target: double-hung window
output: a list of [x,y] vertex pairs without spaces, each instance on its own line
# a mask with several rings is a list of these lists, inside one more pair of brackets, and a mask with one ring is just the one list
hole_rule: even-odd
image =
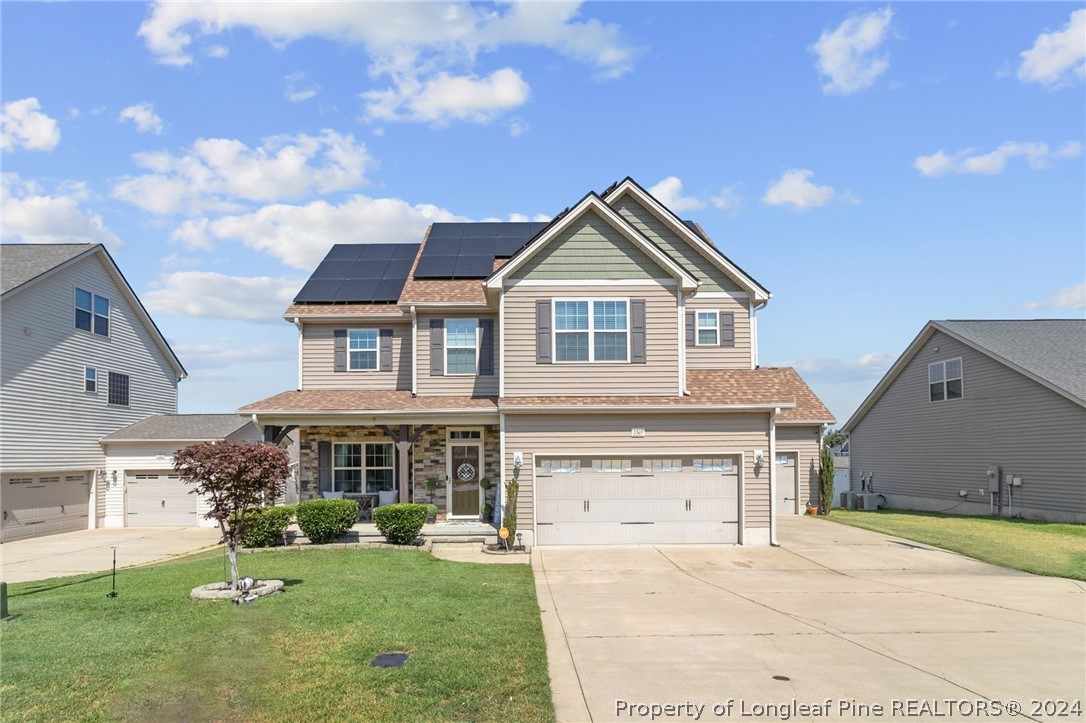
[[629,360],[629,329],[628,300],[554,300],[554,346],[555,360],[559,362],[599,362],[611,361],[624,362]]
[[719,346],[719,317],[717,311],[697,311],[697,329],[696,346]]
[[353,370],[378,370],[378,331],[374,329],[368,330],[359,330],[353,329],[348,331],[348,369]]
[[957,358],[929,364],[929,402],[963,398],[963,379],[962,358]]
[[445,319],[445,331],[446,375],[477,375],[478,351],[478,319]]
[[362,492],[371,493],[394,490],[394,460],[393,445],[389,443],[336,443],[333,452],[333,491],[358,494]]
[[110,303],[108,298],[102,297],[77,287],[75,293],[75,324],[76,328],[104,336],[109,336],[110,317]]
[[97,393],[97,381],[98,377],[96,368],[91,367],[84,367],[84,391],[91,393]]

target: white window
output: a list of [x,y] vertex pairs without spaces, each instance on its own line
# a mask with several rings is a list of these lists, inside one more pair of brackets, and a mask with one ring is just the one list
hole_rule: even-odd
[[333,491],[349,493],[374,493],[394,490],[394,458],[393,445],[389,443],[356,443],[338,444],[334,444],[333,464]]
[[719,319],[717,311],[697,311],[696,346],[719,346]]
[[629,358],[629,333],[628,300],[554,300],[554,335],[555,361],[560,362],[626,362]]
[[108,299],[76,287],[75,294],[75,324],[76,328],[104,336],[109,336],[110,316],[110,303]]
[[682,472],[683,466],[681,457],[673,459],[646,459],[643,466],[646,472],[656,473],[665,472]]
[[713,471],[720,472],[733,472],[733,460],[728,458],[697,458],[693,460],[693,470],[707,472]]
[[473,375],[477,374],[478,348],[478,321],[474,319],[446,319],[445,324],[446,375]]
[[540,472],[547,474],[572,474],[580,472],[580,459],[545,459],[540,461]]
[[357,330],[348,330],[348,369],[353,370],[378,370],[378,330]]
[[95,368],[89,367],[84,367],[84,380],[83,382],[85,391],[91,393],[97,393],[97,372]]
[[592,467],[594,472],[613,473],[626,473],[631,471],[632,467],[630,459],[592,459]]
[[963,370],[961,357],[929,364],[929,398],[931,402],[963,398]]

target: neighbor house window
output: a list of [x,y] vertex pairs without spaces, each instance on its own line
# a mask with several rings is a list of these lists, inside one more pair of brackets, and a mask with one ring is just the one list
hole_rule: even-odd
[[348,362],[350,370],[378,370],[378,330],[348,330]]
[[84,388],[86,392],[95,393],[97,392],[97,372],[95,368],[88,367],[84,367]]
[[388,443],[335,444],[333,458],[333,491],[358,494],[364,492],[373,494],[382,491],[394,490],[394,460],[393,445]]
[[963,392],[962,381],[963,377],[961,357],[929,364],[929,401],[933,402],[938,401],[962,398]]
[[717,311],[697,311],[697,331],[696,346],[719,346],[719,320]]
[[631,459],[592,459],[592,468],[594,472],[613,472],[621,473],[630,472],[632,468]]
[[546,474],[572,474],[580,472],[580,459],[545,459],[540,461],[540,472]]
[[75,324],[76,328],[104,336],[109,336],[110,312],[110,303],[108,299],[76,287],[75,296]]
[[128,375],[112,372],[108,372],[108,403],[113,405],[128,406],[130,402],[130,387]]
[[624,300],[556,300],[554,304],[555,358],[557,362],[598,361],[627,361],[629,357],[629,335],[628,302]]
[[447,319],[445,323],[446,375],[475,375],[477,371],[478,343],[478,321],[474,319]]

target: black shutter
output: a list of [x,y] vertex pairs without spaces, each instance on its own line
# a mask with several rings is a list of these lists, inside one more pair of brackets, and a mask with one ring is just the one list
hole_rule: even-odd
[[647,363],[646,350],[646,308],[644,299],[631,299],[630,304],[630,333],[631,363],[638,364],[643,364]]
[[720,343],[721,347],[735,347],[734,332],[734,314],[730,312],[726,313],[720,312],[719,317]]
[[551,301],[547,299],[536,300],[536,340],[537,350],[536,364],[552,363],[552,346]]
[[481,319],[479,323],[481,331],[481,337],[479,355],[479,375],[494,375],[494,353],[493,330],[493,319]]
[[692,347],[696,345],[696,312],[686,312],[686,347]]
[[334,372],[343,372],[347,371],[347,329],[333,329],[334,345]]
[[318,442],[318,487],[320,492],[328,492],[332,491],[332,447],[330,442],[324,441]]
[[392,352],[393,329],[379,329],[379,370],[383,372],[389,372],[393,371]]
[[440,318],[430,319],[430,376],[444,376],[444,320]]

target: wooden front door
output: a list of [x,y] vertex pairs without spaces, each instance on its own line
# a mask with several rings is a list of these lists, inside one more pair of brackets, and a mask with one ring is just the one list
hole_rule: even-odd
[[481,443],[471,443],[451,442],[448,446],[448,482],[449,517],[460,518],[477,518],[480,513],[480,485],[483,456],[483,448]]

